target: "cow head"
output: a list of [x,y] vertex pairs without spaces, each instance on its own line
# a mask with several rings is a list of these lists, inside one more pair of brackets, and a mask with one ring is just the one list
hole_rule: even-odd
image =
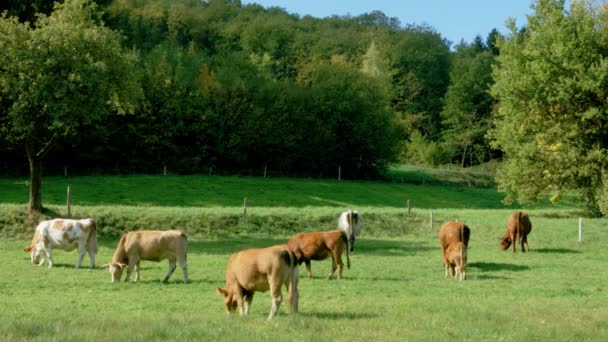
[[510,246],[512,242],[510,238],[510,237],[506,236],[508,237],[504,237],[500,238],[500,246],[501,250],[507,250]]
[[219,288],[216,288],[217,293],[224,297],[224,302],[227,312],[229,313],[236,310],[237,306],[237,302],[233,294],[226,290],[226,289],[217,287]]
[[31,245],[24,248],[24,251],[29,253],[30,255],[32,265],[33,264],[38,264],[40,260],[41,253],[40,249],[39,249]]
[[111,274],[113,284],[115,282],[120,282],[122,276],[123,270],[127,265],[123,263],[111,263],[103,266],[104,268],[108,268],[108,269]]

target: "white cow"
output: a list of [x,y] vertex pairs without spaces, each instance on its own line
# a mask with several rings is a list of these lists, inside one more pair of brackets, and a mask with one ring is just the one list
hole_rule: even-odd
[[44,265],[45,255],[48,260],[48,268],[52,268],[53,265],[52,252],[53,247],[67,251],[71,251],[78,247],[78,260],[74,268],[79,268],[81,265],[86,252],[89,254],[91,268],[95,268],[95,255],[98,251],[95,222],[91,219],[81,219],[83,220],[63,219],[57,219],[42,221],[37,226],[30,246],[24,248],[24,251],[29,252],[32,264]]
[[339,218],[338,223],[338,229],[344,231],[346,234],[348,239],[348,243],[350,251],[354,251],[354,246],[355,238],[359,236],[363,227],[363,223],[360,214],[355,210],[350,210],[342,213]]

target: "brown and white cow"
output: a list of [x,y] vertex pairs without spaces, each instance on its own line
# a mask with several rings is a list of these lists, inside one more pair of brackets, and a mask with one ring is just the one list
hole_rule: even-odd
[[40,222],[36,228],[32,240],[31,245],[23,249],[30,254],[32,264],[44,265],[45,257],[48,259],[48,268],[52,268],[53,264],[52,249],[55,248],[67,251],[71,251],[78,248],[78,259],[75,268],[79,268],[86,253],[89,254],[91,268],[95,268],[95,255],[98,251],[95,222],[91,219],[88,218],[80,220],[68,219],[53,219]]
[[522,252],[526,253],[526,247],[529,252],[529,248],[527,240],[527,235],[531,232],[532,226],[528,214],[520,211],[516,211],[508,218],[507,230],[504,235],[500,239],[500,245],[502,250],[507,250],[512,244],[512,252],[516,252],[516,243],[518,240],[521,244]]
[[347,267],[350,268],[350,262],[348,246],[348,239],[346,233],[341,230],[332,230],[334,231],[312,232],[299,233],[290,238],[287,244],[291,252],[295,255],[298,265],[304,262],[306,266],[308,274],[308,278],[312,278],[311,265],[311,260],[324,260],[331,256],[332,260],[332,264],[330,272],[326,279],[331,279],[338,268],[338,280],[341,279],[344,265],[341,258],[343,251],[346,251]]
[[455,276],[460,280],[464,280],[466,276],[467,260],[467,249],[470,236],[470,228],[461,222],[454,222],[450,221],[443,224],[439,232],[439,237],[442,253],[442,260],[445,270],[445,276],[451,275]]
[[141,230],[129,232],[123,236],[119,241],[113,256],[112,262],[103,266],[108,268],[112,276],[112,282],[120,282],[123,270],[127,266],[127,273],[125,278],[125,282],[129,281],[133,268],[136,272],[135,281],[140,280],[140,261],[145,260],[158,262],[164,259],[169,259],[169,269],[162,281],[166,283],[176,268],[176,261],[179,262],[183,272],[184,282],[188,282],[187,257],[187,236],[182,230],[154,231]]
[[348,240],[348,248],[350,251],[354,251],[355,238],[359,236],[363,227],[363,223],[360,214],[355,210],[350,210],[348,211],[342,212],[340,216],[339,216],[337,228],[345,232],[347,236]]
[[281,287],[285,285],[288,291],[288,297],[291,313],[295,314],[298,310],[298,268],[295,258],[285,245],[278,245],[266,248],[244,250],[236,253],[231,256],[227,265],[225,283],[224,288],[217,288],[217,292],[224,297],[224,303],[228,313],[239,309],[240,315],[247,315],[255,292],[263,292],[271,290],[272,304],[268,319],[269,321],[275,316],[282,301]]

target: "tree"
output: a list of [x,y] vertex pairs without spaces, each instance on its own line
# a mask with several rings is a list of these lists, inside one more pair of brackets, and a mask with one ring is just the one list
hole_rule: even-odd
[[121,114],[134,112],[136,101],[142,95],[134,69],[135,55],[122,49],[119,34],[104,26],[95,4],[87,0],[69,0],[62,4],[56,4],[52,15],[46,16],[41,14],[33,26],[19,23],[18,19],[4,14],[0,18],[0,97],[4,109],[0,115],[7,140],[24,145],[29,165],[30,175],[28,208],[30,212],[42,210],[41,189],[42,161],[45,155],[65,137],[72,135],[83,125],[99,120],[112,111]]
[[498,99],[498,109],[494,118],[495,128],[491,133],[494,146],[504,151],[505,159],[497,174],[499,189],[507,194],[507,203],[516,199],[522,203],[537,201],[549,195],[556,202],[564,192],[573,191],[580,193],[588,209],[597,214],[597,195],[602,186],[602,174],[608,166],[608,70],[607,47],[600,38],[607,28],[600,26],[598,11],[587,1],[574,1],[567,13],[564,8],[564,0],[538,0],[534,15],[528,17],[527,29],[519,33],[513,21],[509,24],[511,32],[504,42],[498,44],[500,54],[497,58],[498,63],[493,73],[495,82],[491,92]]
[[441,113],[443,129],[442,136],[446,149],[454,151],[454,159],[458,158],[463,168],[466,164],[467,156],[476,158],[476,162],[484,162],[489,156],[489,147],[485,139],[486,134],[490,127],[490,118],[493,101],[489,91],[492,82],[491,67],[493,60],[493,55],[476,41],[472,44],[459,44],[454,55],[450,77],[450,84],[445,96],[443,109]]

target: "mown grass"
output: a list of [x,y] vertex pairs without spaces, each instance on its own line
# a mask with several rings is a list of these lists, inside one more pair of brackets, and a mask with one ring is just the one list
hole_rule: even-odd
[[[604,241],[608,238],[607,219],[584,219],[584,242],[577,242],[578,217],[583,213],[575,206],[526,208],[534,225],[529,239],[532,252],[525,254],[498,251],[498,239],[513,208],[500,205],[501,195],[491,188],[477,188],[466,181],[446,182],[446,175],[435,175],[440,182],[397,183],[192,176],[44,177],[43,197],[47,210],[40,216],[28,216],[24,211],[27,193],[24,179],[0,178],[0,248],[4,260],[0,268],[0,330],[5,341],[94,340],[144,341],[153,340],[248,340],[339,341],[366,340],[396,341],[411,340],[501,340],[602,341],[608,339],[607,254]],[[324,280],[330,261],[313,262],[314,279],[300,279],[300,314],[290,317],[284,304],[276,320],[265,322],[270,306],[269,294],[256,294],[249,317],[226,316],[221,298],[214,291],[223,284],[225,266],[230,254],[241,249],[284,243],[291,234],[301,231],[334,229],[339,212],[350,207],[360,211],[366,224],[352,256],[352,269],[345,271],[342,283]],[[179,267],[169,284],[160,284],[168,263],[143,262],[142,282],[112,284],[107,270],[73,269],[77,254],[58,251],[54,253],[56,267],[50,270],[32,265],[23,249],[40,219],[65,215],[65,187],[70,184],[73,190],[73,216],[96,218],[100,233],[99,265],[109,261],[121,232],[136,229],[185,229],[189,235],[189,284],[182,284]],[[436,231],[443,221],[457,218],[471,226],[468,279],[460,283],[443,277]],[[242,215],[242,197],[249,197],[248,215]],[[411,199],[412,213],[406,215],[405,200]],[[431,231],[428,213],[432,208],[434,223]]]
[[[608,253],[603,242],[608,238],[605,219],[584,219],[584,242],[577,242],[577,217],[561,217],[558,211],[530,210],[534,227],[529,239],[532,252],[525,254],[499,251],[497,244],[510,210],[465,210],[437,210],[438,217],[449,217],[456,214],[471,227],[468,279],[464,283],[444,278],[436,232],[423,225],[395,237],[370,237],[366,226],[351,258],[352,268],[345,271],[342,283],[323,279],[329,268],[329,261],[313,262],[314,279],[300,278],[300,313],[295,317],[289,316],[284,305],[275,321],[265,322],[271,304],[268,293],[256,294],[249,317],[227,316],[221,299],[215,292],[215,288],[223,285],[223,272],[230,253],[245,248],[266,246],[285,242],[288,237],[262,233],[212,238],[190,237],[188,258],[191,283],[181,284],[179,267],[168,285],[158,282],[166,271],[167,263],[143,262],[142,282],[113,284],[106,270],[72,269],[77,254],[58,251],[54,254],[57,266],[51,270],[31,265],[27,256],[21,249],[28,241],[8,239],[0,242],[4,260],[1,267],[0,291],[3,309],[0,313],[0,327],[4,340],[173,340],[292,340],[296,341],[359,340],[547,340],[558,341],[585,340],[602,341],[608,339],[608,298],[606,294]],[[103,238],[98,256],[99,265],[109,260],[116,243],[115,238]]]
[[[118,205],[159,206],[231,207],[242,206],[244,197],[248,199],[248,205],[254,207],[338,207],[359,206],[404,207],[409,198],[413,207],[424,208],[502,208],[502,195],[491,188],[478,188],[467,185],[466,180],[456,186],[432,185],[422,186],[416,183],[363,182],[305,179],[224,176],[189,175],[182,176],[127,175],[121,176],[43,177],[43,203],[49,205],[62,205],[66,203],[66,189],[70,184],[72,192],[72,202],[76,205]],[[0,203],[27,203],[27,180],[18,178],[0,178]]]

